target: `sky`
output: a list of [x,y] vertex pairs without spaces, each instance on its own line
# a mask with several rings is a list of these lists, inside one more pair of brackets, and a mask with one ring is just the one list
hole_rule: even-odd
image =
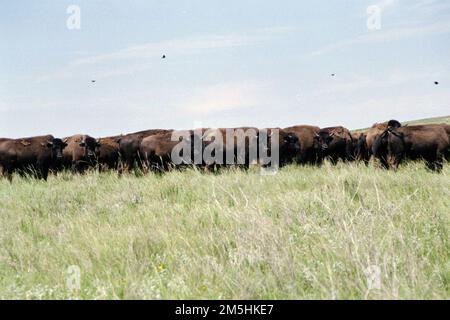
[[[81,133],[99,137],[153,128],[235,127],[239,126],[280,127],[310,123],[322,127],[340,125],[355,129],[393,118],[401,121],[450,115],[450,1],[442,0],[272,1],[243,0],[235,1],[200,0],[178,1],[19,0],[0,2],[0,137],[24,137],[49,133],[59,137]],[[79,8],[79,14],[71,9],[72,4]]]

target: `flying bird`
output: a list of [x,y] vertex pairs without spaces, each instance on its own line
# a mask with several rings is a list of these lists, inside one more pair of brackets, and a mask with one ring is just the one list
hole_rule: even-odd
[[91,80],[92,83],[95,83],[97,81],[95,80]]
[[440,83],[437,81],[435,81],[434,84],[437,85]]
[[162,55],[162,57],[160,58],[165,59],[166,57],[166,55]]
[[335,73],[332,73],[331,76],[334,77],[335,75]]

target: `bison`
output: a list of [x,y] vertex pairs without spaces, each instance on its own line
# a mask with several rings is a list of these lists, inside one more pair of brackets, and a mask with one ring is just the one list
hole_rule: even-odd
[[444,129],[446,133],[450,140],[450,125],[448,124],[429,124],[426,126],[436,127],[440,127]]
[[284,128],[285,131],[290,132],[296,135],[300,142],[300,150],[297,162],[301,164],[316,164],[318,159],[317,160],[317,155],[314,148],[314,137],[319,133],[320,129],[319,127],[306,125],[300,125]]
[[[190,131],[176,131],[164,132],[156,134],[143,138],[139,148],[139,153],[144,167],[147,171],[149,169],[153,171],[160,172],[166,171],[172,168],[177,168],[194,163],[195,152],[196,148],[195,143],[195,139],[201,143],[201,137],[195,135],[193,131],[189,130]],[[172,156],[176,156],[176,159]]]
[[348,129],[341,126],[337,126],[335,127],[329,127],[321,129],[314,137],[314,149],[318,159],[319,163],[326,159],[330,159],[332,163],[336,163],[340,159],[343,161],[348,161],[352,160],[353,144],[351,133]]
[[352,154],[355,161],[362,161],[367,165],[369,162],[371,153],[370,152],[367,146],[366,137],[367,133],[365,132],[360,132],[358,133],[352,133],[352,140],[353,150]]
[[414,126],[394,127],[389,127],[378,137],[374,143],[377,156],[382,156],[386,168],[392,168],[396,169],[404,159],[417,160],[425,160],[428,168],[434,171],[441,171],[444,158],[449,156],[450,148],[450,144],[448,134],[442,126],[430,125],[412,125]]
[[[226,128],[212,129],[205,132],[204,136],[205,157],[211,155],[212,159],[205,158],[205,162],[208,168],[215,167],[221,167],[227,165],[242,167],[246,169],[253,163],[259,163],[265,166],[270,162],[273,155],[272,152],[274,142],[275,132],[278,134],[278,166],[282,166],[293,161],[298,157],[300,149],[300,143],[298,138],[294,133],[278,128],[273,128],[259,129],[252,127],[241,127],[239,128]],[[222,153],[218,156],[213,152],[220,151]]]
[[121,172],[124,169],[129,171],[136,165],[142,169],[141,154],[140,156],[139,150],[141,142],[144,138],[155,134],[166,133],[173,130],[155,129],[148,130],[141,131],[124,135],[118,140],[121,159],[123,163],[123,168],[121,168]]
[[375,159],[378,159],[383,167],[387,167],[387,164],[385,156],[387,150],[384,148],[386,144],[380,144],[381,139],[380,141],[379,137],[389,128],[394,129],[401,127],[401,123],[396,120],[390,120],[383,123],[376,123],[369,129],[367,131],[365,138],[365,144],[369,157],[373,155]]
[[[278,134],[278,153],[279,151],[278,159],[279,161],[278,166],[281,167],[290,163],[294,162],[299,159],[299,155],[301,150],[301,143],[298,138],[296,134],[287,130],[282,129],[278,128],[270,128],[268,129],[263,129],[259,131],[259,145],[258,156],[261,164],[266,165],[265,161],[262,158],[263,154],[261,148],[261,147],[266,145],[267,151],[268,151],[267,155],[269,160],[273,155],[272,152],[274,149],[273,141],[275,130],[277,130]],[[267,145],[265,139],[266,139],[262,133],[264,130],[267,134]]]
[[96,155],[101,144],[94,138],[88,135],[83,135],[79,134],[64,138],[63,140],[67,145],[63,152],[63,158],[62,163],[63,167],[67,168],[71,168],[72,172],[77,173],[82,173],[88,168],[96,165]]
[[55,138],[51,135],[40,136],[17,139],[7,139],[0,142],[0,165],[2,168],[2,174],[11,181],[13,172],[17,171],[20,173],[29,173],[39,179],[47,180],[49,169],[54,166],[63,158],[63,149],[68,145],[59,138]]
[[239,127],[235,128],[227,128],[205,129],[203,131],[203,163],[208,170],[216,169],[228,165],[230,165],[247,168],[253,163],[257,162],[258,129],[253,127]]
[[119,142],[122,136],[113,136],[109,137],[98,138],[98,141],[100,145],[97,151],[97,162],[99,166],[99,170],[102,171],[109,169],[117,170],[119,165],[120,155]]

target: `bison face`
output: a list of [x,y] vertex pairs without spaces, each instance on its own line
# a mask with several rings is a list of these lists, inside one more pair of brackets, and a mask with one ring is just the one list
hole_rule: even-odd
[[83,148],[84,150],[84,154],[87,159],[91,160],[95,159],[97,154],[99,150],[100,144],[98,141],[91,137],[87,137],[79,143],[79,146]]
[[396,129],[401,127],[402,126],[400,122],[396,120],[389,120],[387,125],[388,127],[388,128],[392,129]]
[[286,152],[290,154],[295,155],[299,153],[300,151],[300,142],[298,138],[295,134],[289,133],[286,136],[282,137],[281,144],[281,149]]
[[321,132],[317,134],[316,133],[314,140],[314,147],[319,153],[323,154],[327,153],[328,150],[330,145],[334,138],[334,133],[325,132]]
[[52,152],[52,158],[59,160],[61,160],[63,156],[63,150],[67,145],[68,144],[58,138],[56,138],[52,140],[54,141],[47,141],[47,147],[51,148]]

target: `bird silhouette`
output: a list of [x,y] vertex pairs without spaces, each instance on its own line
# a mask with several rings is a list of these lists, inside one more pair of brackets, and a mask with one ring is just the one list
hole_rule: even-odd
[[437,81],[435,81],[434,84],[437,85],[440,83]]
[[166,57],[166,55],[162,55],[162,57],[160,58],[165,59]]
[[91,80],[92,83],[95,83],[97,81],[95,80]]
[[332,73],[331,76],[334,77],[335,75],[335,73]]

